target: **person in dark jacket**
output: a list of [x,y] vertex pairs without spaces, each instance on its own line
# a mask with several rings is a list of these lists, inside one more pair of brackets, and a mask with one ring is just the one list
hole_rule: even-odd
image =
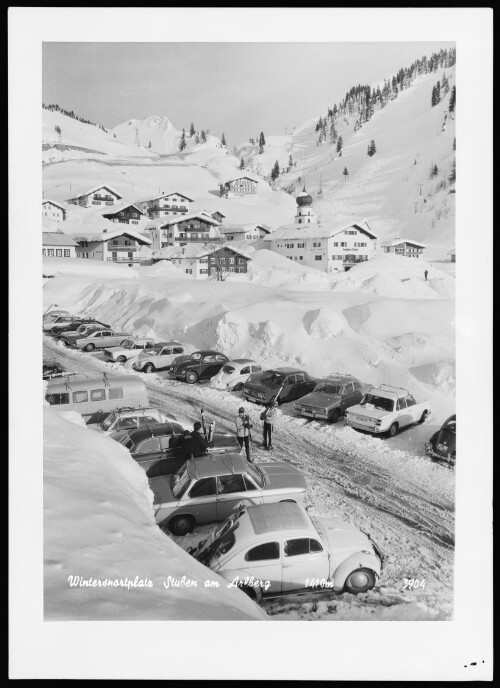
[[272,441],[272,433],[277,417],[277,408],[278,404],[277,400],[271,400],[267,405],[265,410],[261,415],[263,422],[263,447],[270,450],[273,450]]
[[428,272],[426,269],[424,272],[425,281],[427,281],[428,276]]
[[201,456],[208,453],[207,450],[207,442],[202,432],[202,424],[198,421],[194,423],[194,428],[191,433],[191,437],[194,443],[196,450],[195,457]]
[[183,436],[183,455],[186,460],[200,456],[201,456],[200,451],[199,443],[196,438],[192,437],[192,434],[187,430],[185,430]]

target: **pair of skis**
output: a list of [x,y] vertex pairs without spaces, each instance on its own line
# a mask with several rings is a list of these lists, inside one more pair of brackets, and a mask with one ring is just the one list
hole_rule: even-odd
[[209,444],[213,439],[215,427],[215,420],[213,420],[207,425],[205,421],[204,410],[205,409],[201,409],[200,414],[201,412],[201,420],[203,432],[207,444]]

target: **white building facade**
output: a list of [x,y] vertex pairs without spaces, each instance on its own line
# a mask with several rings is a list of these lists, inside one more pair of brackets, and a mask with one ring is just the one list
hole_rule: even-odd
[[143,212],[147,214],[150,219],[157,219],[170,216],[184,215],[189,213],[190,209],[190,204],[193,200],[178,192],[172,192],[165,194],[163,193],[152,198],[142,199],[135,203]]
[[103,206],[113,206],[117,201],[122,199],[122,196],[108,185],[102,185],[91,189],[85,190],[78,193],[67,201],[69,204],[78,205],[82,207]]
[[66,209],[61,204],[51,200],[46,199],[42,201],[42,217],[52,221],[59,222],[65,221],[66,217]]
[[384,253],[393,253],[397,255],[414,258],[419,258],[426,247],[427,246],[414,240],[397,238],[395,239],[382,242],[381,246]]

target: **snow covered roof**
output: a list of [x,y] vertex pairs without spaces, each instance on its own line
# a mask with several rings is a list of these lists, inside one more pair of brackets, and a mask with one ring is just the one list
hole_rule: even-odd
[[245,233],[257,229],[261,229],[268,234],[271,234],[271,229],[267,225],[254,223],[249,224],[235,225],[223,225],[219,227],[219,231],[223,234],[240,233]]
[[49,203],[54,205],[58,207],[65,212],[67,212],[68,208],[60,203],[52,200],[50,199],[45,199],[42,201],[42,205]]
[[77,246],[75,239],[61,232],[42,232],[42,246]]
[[377,235],[372,231],[365,218],[362,222],[353,222],[340,227],[333,228],[331,224],[321,225],[314,223],[300,225],[295,223],[282,226],[264,238],[265,241],[276,240],[295,239],[318,238],[330,238],[352,227],[357,229],[365,233],[371,238],[376,239]]
[[119,229],[110,231],[108,230],[100,232],[77,232],[70,234],[77,242],[84,241],[96,242],[103,241],[107,241],[114,238],[125,235],[135,239],[141,243],[150,245],[152,242],[148,237],[136,231],[124,228],[123,225],[119,225]]
[[241,179],[248,179],[256,183],[259,183],[259,180],[251,176],[247,175],[239,175],[239,176],[228,178],[222,181],[222,184],[228,184],[234,181]]
[[109,215],[114,215],[129,208],[135,208],[140,214],[144,215],[144,211],[140,210],[135,204],[131,203],[123,203],[121,204],[112,206],[110,209],[103,213],[102,212],[103,217],[107,217]]
[[426,248],[426,245],[416,241],[410,239],[406,239],[396,238],[398,239],[382,241],[381,246],[384,247],[390,247],[397,246],[403,244],[407,244],[421,248]]
[[102,184],[89,189],[80,189],[67,200],[77,199],[95,192],[101,189],[105,189],[109,191],[115,195],[120,199],[123,197],[120,194],[110,186],[106,184]]
[[250,255],[245,251],[237,247],[230,244],[225,244],[219,247],[215,247],[201,244],[190,244],[180,247],[175,246],[154,250],[152,254],[153,258],[158,258],[170,260],[173,259],[183,259],[201,258],[217,252],[223,248],[227,248],[233,251],[237,254],[251,261]]
[[158,200],[164,198],[174,195],[179,196],[190,202],[194,202],[192,199],[181,193],[176,191],[171,192],[158,194],[153,196],[147,196],[136,199],[136,203],[141,203]]
[[176,215],[171,217],[159,218],[153,220],[146,225],[145,229],[148,230],[164,227],[176,224],[180,222],[184,222],[187,220],[196,219],[200,219],[209,223],[215,226],[220,226],[219,222],[210,216],[202,212],[198,213],[190,213],[182,215]]

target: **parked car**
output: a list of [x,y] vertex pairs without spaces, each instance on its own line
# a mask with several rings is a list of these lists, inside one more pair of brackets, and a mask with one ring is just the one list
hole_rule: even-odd
[[456,460],[456,415],[454,414],[446,420],[438,431],[434,433],[425,446],[426,452],[431,457],[449,462],[451,464],[455,464]]
[[78,322],[81,320],[73,316],[67,315],[61,315],[53,320],[47,320],[43,322],[43,329],[44,333],[50,333],[52,329],[61,325],[68,326],[74,322]]
[[272,400],[277,400],[279,404],[294,400],[300,398],[313,391],[318,381],[310,377],[306,372],[299,369],[287,367],[270,369],[261,373],[256,373],[243,385],[242,394],[246,400],[261,404],[266,404]]
[[57,326],[51,329],[50,335],[59,338],[64,338],[64,336],[78,333],[83,334],[92,328],[108,329],[112,326],[93,319],[81,319],[75,321],[68,326]]
[[137,356],[145,350],[152,349],[155,343],[153,339],[142,337],[130,337],[124,341],[118,346],[113,345],[106,348],[104,352],[105,361],[124,363],[128,360]]
[[43,361],[43,379],[46,380],[58,377],[74,375],[77,373],[69,372],[60,364],[56,362],[52,361]]
[[59,338],[65,345],[70,346],[72,342],[79,338],[87,336],[94,332],[98,331],[109,330],[111,326],[107,325],[98,324],[92,323],[94,324],[80,324],[78,328],[74,331],[70,331],[62,334]]
[[88,352],[96,350],[120,345],[131,336],[129,333],[117,332],[110,330],[98,330],[86,335],[71,340],[67,343],[70,347],[81,349]]
[[210,379],[221,369],[223,365],[229,361],[228,357],[219,352],[210,350],[203,350],[192,353],[187,360],[185,360],[177,365],[172,365],[170,372],[170,376],[178,380],[182,380],[192,384],[204,379]]
[[139,408],[121,408],[109,413],[103,418],[101,422],[91,428],[103,434],[109,435],[113,434],[113,439],[120,439],[127,431],[144,428],[157,424],[162,424],[173,421],[178,423],[186,429],[192,430],[192,424],[188,425],[182,422],[178,421],[177,417],[172,414],[167,413],[158,408],[152,407],[143,407]]
[[378,434],[382,434],[392,437],[402,428],[415,423],[423,423],[431,414],[431,405],[429,401],[417,402],[408,390],[387,385],[382,385],[378,388],[372,387],[369,392],[365,394],[361,402],[347,410],[345,416],[345,424],[354,428]]
[[306,395],[294,404],[295,409],[300,415],[311,418],[326,420],[333,423],[338,421],[341,415],[345,413],[346,409],[358,404],[362,399],[364,394],[371,386],[362,384],[358,379],[349,375],[331,374],[320,381],[311,393]]
[[76,411],[81,414],[87,424],[99,423],[105,415],[109,412],[127,405],[134,408],[150,406],[146,386],[141,378],[133,375],[110,377],[104,374],[96,378],[88,378],[77,376],[68,380],[58,379],[48,381],[45,399],[57,411]]
[[158,342],[150,349],[145,350],[140,353],[137,359],[132,365],[135,370],[146,373],[152,373],[163,370],[168,370],[174,362],[181,363],[177,360],[180,355],[184,355],[183,360],[187,360],[194,351],[194,347],[189,344],[183,344],[176,341],[168,341],[164,342]]
[[43,323],[54,322],[58,317],[62,316],[66,316],[70,315],[68,311],[57,309],[59,310],[54,310],[47,312],[43,315]]
[[168,530],[178,535],[184,535],[192,531],[195,526],[211,522],[224,520],[241,504],[263,504],[268,502],[289,501],[302,501],[306,493],[307,485],[303,475],[295,468],[289,464],[280,462],[253,464],[246,461],[240,454],[230,453],[222,453],[188,460],[177,472],[170,476],[162,476],[150,480],[150,486],[154,494],[154,505],[156,521],[163,530]]
[[244,384],[249,378],[252,373],[261,372],[262,367],[250,359],[233,359],[224,365],[215,376],[211,378],[210,383],[211,387],[219,390],[236,391],[241,390]]
[[[183,435],[186,428],[177,422],[166,422],[162,424],[150,424],[140,429],[111,433],[111,437],[127,448],[137,463],[145,470],[148,477],[155,477],[161,475],[169,475],[174,473],[185,464],[184,449],[184,439]],[[208,453],[215,453],[227,450],[234,452],[241,450],[234,434],[215,433],[208,447]]]
[[285,502],[252,506],[241,508],[216,529],[211,536],[196,549],[189,551],[196,559],[217,573],[227,581],[234,582],[258,602],[265,596],[274,596],[328,588],[335,592],[363,593],[373,588],[382,571],[383,553],[369,536],[355,526],[335,517],[315,519],[299,504]]

